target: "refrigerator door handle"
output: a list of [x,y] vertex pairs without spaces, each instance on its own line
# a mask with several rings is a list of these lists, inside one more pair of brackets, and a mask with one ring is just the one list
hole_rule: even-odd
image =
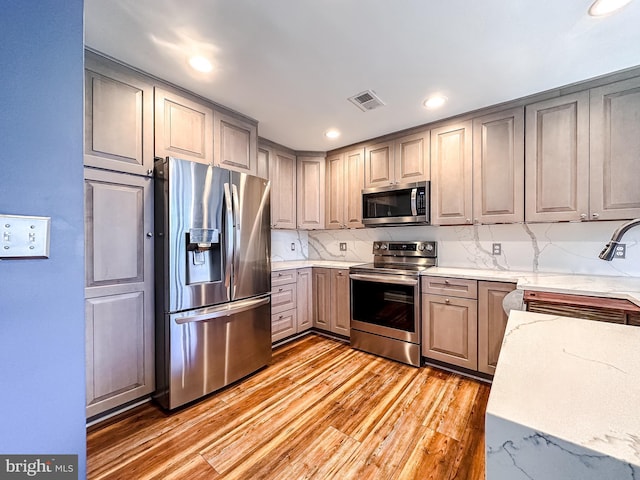
[[205,321],[222,317],[226,317],[262,306],[270,302],[270,296],[260,298],[230,303],[221,306],[213,307],[198,310],[196,314],[191,313],[175,318],[175,324],[184,324]]
[[227,298],[231,299],[231,272],[233,257],[233,217],[232,198],[229,186],[229,183],[224,183],[224,191],[226,222],[226,243],[225,276],[225,286],[227,289]]
[[[238,191],[237,186],[234,184],[231,185],[232,190],[233,210],[234,215],[235,233],[234,244],[238,246],[240,242],[241,228],[239,214],[240,207]],[[236,283],[238,275],[240,256],[238,255],[234,255],[234,264],[233,266],[234,270],[233,293],[235,297]]]

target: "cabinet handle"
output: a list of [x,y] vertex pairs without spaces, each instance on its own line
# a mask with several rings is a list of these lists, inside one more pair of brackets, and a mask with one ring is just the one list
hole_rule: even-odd
[[587,219],[587,215],[584,213],[580,214],[580,216],[581,220],[585,220]]
[[466,218],[466,222],[467,224],[471,223],[471,219],[470,218]]
[[283,288],[279,288],[279,292],[282,292],[283,290]]
[[450,299],[446,298],[445,301],[445,303],[449,304],[450,303]]
[[450,283],[448,279],[447,281],[445,278],[444,283],[448,285]]
[[153,233],[151,232],[149,232],[145,235],[149,238],[153,237]]
[[599,218],[599,214],[597,213],[592,213],[592,218],[597,219]]

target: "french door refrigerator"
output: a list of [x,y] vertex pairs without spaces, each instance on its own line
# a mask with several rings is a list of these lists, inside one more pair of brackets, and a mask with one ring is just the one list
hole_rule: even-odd
[[204,164],[169,157],[155,162],[156,288],[156,392],[154,397],[165,409],[174,409],[242,378],[267,365],[271,358],[270,257],[270,218],[269,181],[260,178]]

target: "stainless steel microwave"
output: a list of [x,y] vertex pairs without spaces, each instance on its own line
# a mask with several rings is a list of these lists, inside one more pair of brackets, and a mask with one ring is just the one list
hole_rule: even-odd
[[377,226],[429,224],[430,220],[430,182],[425,181],[413,183],[362,189],[363,215],[363,225],[368,226]]

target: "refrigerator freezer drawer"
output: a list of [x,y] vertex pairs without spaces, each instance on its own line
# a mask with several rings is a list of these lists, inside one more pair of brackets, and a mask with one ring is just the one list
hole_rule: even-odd
[[155,398],[165,409],[173,409],[206,395],[248,375],[268,364],[271,358],[271,324],[270,297],[265,297],[232,303],[221,306],[176,314],[166,314],[164,320],[164,331],[167,337],[158,342],[157,389]]

